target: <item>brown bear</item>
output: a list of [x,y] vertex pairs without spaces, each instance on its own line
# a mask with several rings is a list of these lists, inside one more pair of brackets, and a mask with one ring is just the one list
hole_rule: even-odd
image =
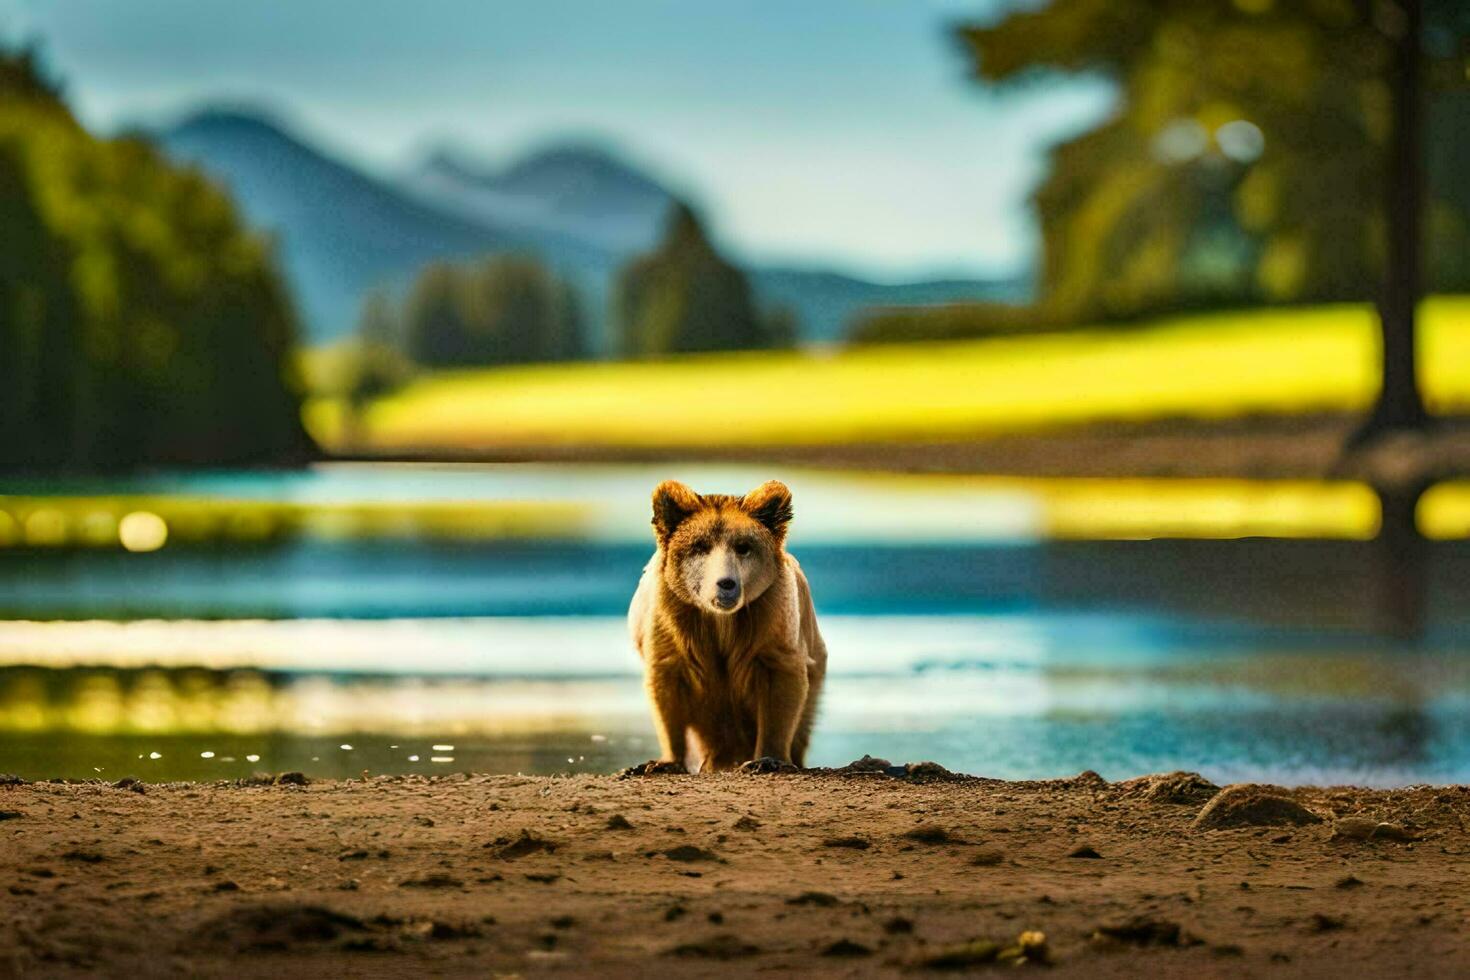
[[639,769],[646,772],[715,771],[738,768],[762,772],[803,765],[826,669],[827,651],[818,630],[808,584],[797,561],[783,549],[792,513],[790,490],[780,482],[768,482],[743,497],[720,494],[700,495],[681,483],[666,480],[653,491],[653,523],[657,548],[643,575],[628,612],[632,638],[645,666],[645,680],[661,745],[662,758]]

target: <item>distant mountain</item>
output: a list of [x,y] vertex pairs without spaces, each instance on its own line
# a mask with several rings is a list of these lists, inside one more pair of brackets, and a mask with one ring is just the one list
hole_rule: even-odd
[[[499,171],[490,170],[463,152],[443,147],[432,152],[406,179],[407,185],[443,208],[489,220],[568,234],[610,249],[624,261],[656,245],[675,192],[599,147],[567,143],[538,151]],[[1018,301],[1028,298],[1029,285],[1019,280],[984,281],[952,279],[890,285],[871,282],[829,270],[745,265],[762,303],[790,307],[797,315],[807,342],[830,342],[841,338],[853,317],[872,307],[931,304],[975,300]]]
[[[376,178],[308,144],[265,114],[211,108],[153,135],[165,152],[208,173],[230,189],[250,223],[276,236],[311,344],[334,340],[354,328],[364,295],[379,284],[401,290],[430,261],[512,252],[536,255],[579,287],[588,316],[593,350],[613,350],[606,310],[618,269],[657,240],[674,191],[602,149],[580,144],[547,147],[501,170],[481,165],[462,152],[438,150],[400,180]],[[1023,300],[1029,288],[1023,283],[952,280],[886,285],[819,269],[746,266],[762,304],[788,306],[798,317],[805,342],[840,339],[850,321],[867,308],[984,299]]]
[[262,114],[211,110],[199,113],[154,136],[164,151],[177,160],[197,166],[227,186],[250,222],[276,236],[305,323],[308,342],[330,341],[354,328],[364,294],[376,286],[402,287],[429,261],[511,251],[536,253],[565,273],[600,289],[614,258],[603,249],[545,231],[499,224],[482,216],[454,215],[314,149]]
[[443,147],[433,152],[405,179],[408,186],[446,209],[499,222],[507,221],[573,236],[618,253],[633,253],[647,250],[655,244],[675,194],[599,147],[570,144],[544,148],[499,171],[488,171],[461,152]]

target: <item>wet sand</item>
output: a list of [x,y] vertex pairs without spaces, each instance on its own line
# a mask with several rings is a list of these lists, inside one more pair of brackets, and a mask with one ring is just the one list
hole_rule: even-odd
[[1217,788],[1184,774],[1109,784],[1092,774],[1049,782],[1010,782],[951,776],[936,767],[870,766],[801,774],[613,777],[384,777],[305,784],[0,784],[0,976],[466,976],[927,975],[949,969],[999,970],[1048,962],[1053,976],[1461,977],[1470,973],[1470,786],[1394,790]]

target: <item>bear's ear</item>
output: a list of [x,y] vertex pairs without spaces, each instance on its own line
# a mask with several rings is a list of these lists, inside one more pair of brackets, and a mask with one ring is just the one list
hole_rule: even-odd
[[662,483],[655,489],[652,497],[653,513],[652,523],[659,543],[667,541],[683,521],[703,505],[699,495],[685,485],[676,481],[669,480]]
[[741,501],[741,507],[769,530],[779,543],[784,539],[788,525],[793,516],[791,491],[780,481],[768,481],[746,495]]

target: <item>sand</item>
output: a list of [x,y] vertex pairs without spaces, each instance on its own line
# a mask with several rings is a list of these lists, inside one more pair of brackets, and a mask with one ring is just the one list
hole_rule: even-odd
[[1047,783],[952,777],[933,766],[869,766],[802,774],[615,777],[408,776],[273,785],[0,784],[0,976],[482,976],[939,975],[944,969],[1009,970],[1034,966],[1058,977],[1463,976],[1470,974],[1470,786],[1390,790],[1234,787],[1223,793],[1197,777],[1176,775],[1109,784],[1091,773]]

